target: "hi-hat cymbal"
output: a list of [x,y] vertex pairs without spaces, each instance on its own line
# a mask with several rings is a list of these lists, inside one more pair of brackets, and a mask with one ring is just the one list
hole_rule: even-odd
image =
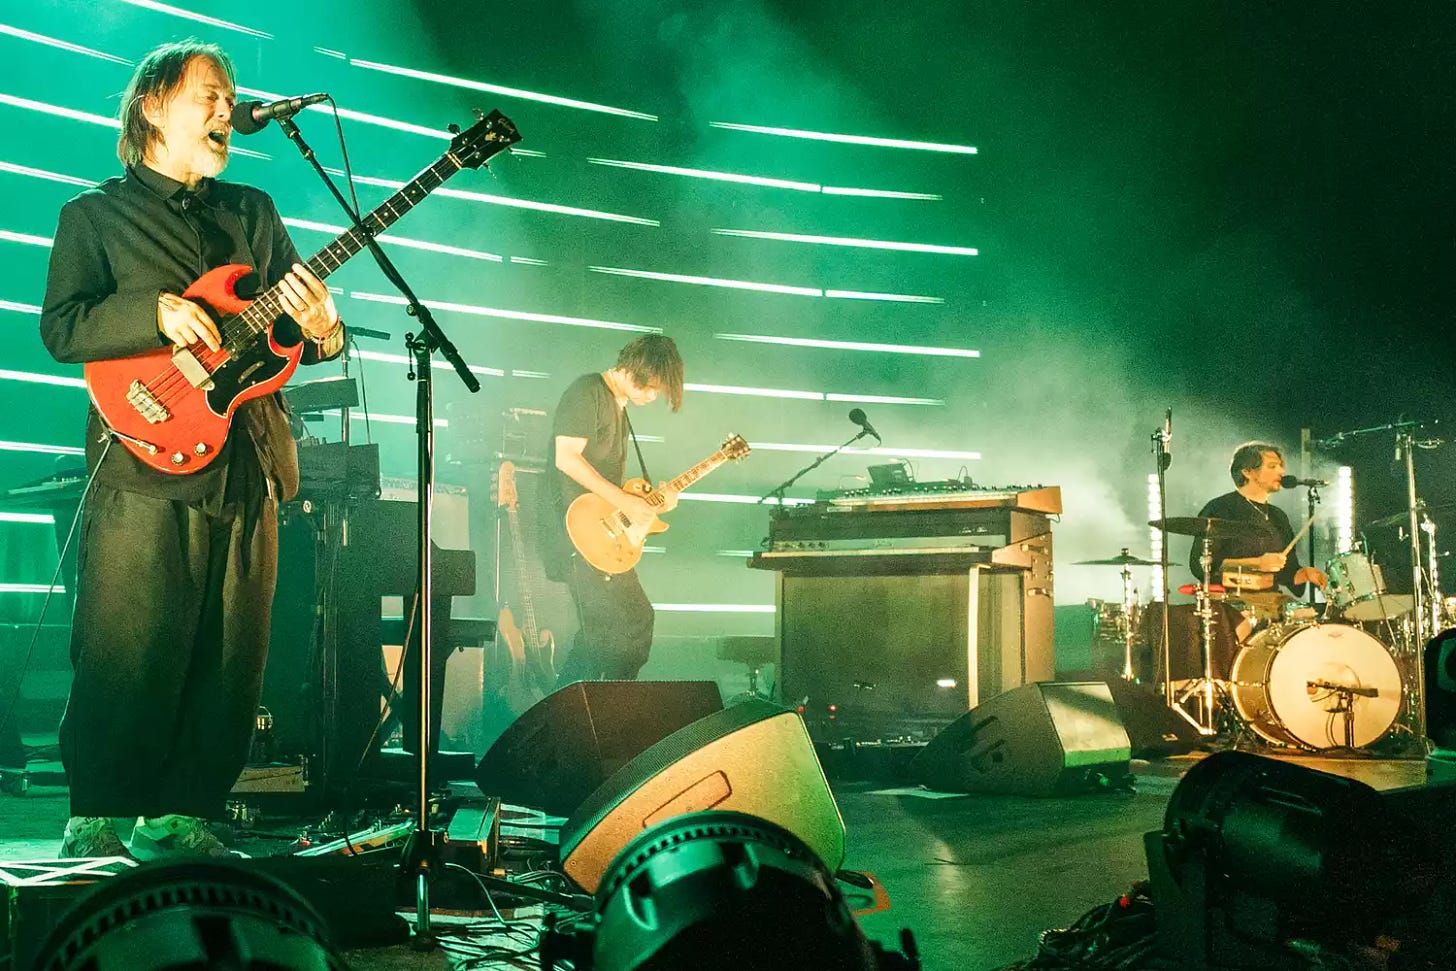
[[1257,529],[1257,524],[1224,518],[1204,517],[1171,517],[1163,520],[1151,520],[1148,524],[1168,533],[1216,539],[1232,538]]
[[1118,556],[1102,559],[1075,562],[1073,565],[1131,566],[1149,566],[1158,565],[1157,561],[1147,560],[1131,555],[1125,547]]

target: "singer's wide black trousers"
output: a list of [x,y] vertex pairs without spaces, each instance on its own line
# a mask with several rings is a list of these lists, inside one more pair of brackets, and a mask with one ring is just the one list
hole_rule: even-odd
[[655,615],[635,570],[615,575],[604,574],[589,565],[578,555],[573,555],[568,587],[577,607],[579,626],[569,655],[559,669],[558,684],[564,685],[581,680],[635,680],[640,669],[647,662],[653,637]]
[[83,516],[71,653],[75,679],[60,730],[61,754],[69,782],[72,815],[125,817],[176,814],[217,817],[248,756],[266,660],[278,551],[276,504],[267,494],[224,504],[211,513],[185,503],[97,486],[88,498]]

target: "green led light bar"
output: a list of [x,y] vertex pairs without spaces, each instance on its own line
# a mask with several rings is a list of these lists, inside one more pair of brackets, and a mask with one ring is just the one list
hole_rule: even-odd
[[0,241],[12,242],[39,246],[49,248],[54,244],[51,237],[39,236],[14,232],[6,230],[0,230]]
[[[877,455],[898,458],[910,457],[917,458],[932,458],[966,460],[980,460],[983,456],[978,452],[929,449],[899,448],[877,447],[859,448],[851,447],[843,449],[841,454]],[[836,446],[832,445],[763,442],[755,441],[751,444],[755,450],[797,452],[820,454],[833,450]]]
[[97,184],[96,181],[2,161],[0,161],[0,171],[8,172],[13,174],[59,182],[88,188]]
[[697,276],[654,272],[602,266],[588,266],[589,271],[612,275],[669,282],[802,296],[821,297],[823,292],[819,289],[795,286],[762,283]]
[[[433,309],[452,311],[471,315],[543,323],[552,323],[584,327],[641,333],[662,333],[660,328],[575,317],[508,310],[447,302],[426,300],[421,302]],[[351,291],[349,297],[370,302],[398,305],[405,305],[404,297],[356,291]]]
[[545,266],[550,265],[547,261],[533,258],[510,256],[510,263],[515,264],[533,266]]
[[139,7],[170,15],[268,40],[274,39],[272,34],[231,22],[209,17],[152,0],[123,0],[123,2]]
[[666,612],[727,613],[764,613],[771,614],[775,612],[774,605],[754,604],[655,603],[651,604],[655,610]]
[[4,441],[0,441],[0,451],[32,452],[45,454],[68,455],[85,455],[84,448],[33,443]]
[[[495,254],[442,244],[418,240],[387,234],[381,234],[375,239],[404,247],[412,248],[504,264],[504,257]],[[288,217],[284,217],[282,221],[286,226],[336,235],[340,235],[347,231],[347,227]]]
[[99,59],[125,65],[134,64],[130,60],[54,38],[24,30],[0,23],[0,34],[8,34],[24,40],[30,41]]
[[915,355],[978,358],[982,355],[978,350],[912,345],[890,344],[798,338],[745,334],[717,333],[713,337],[724,340],[826,349],[908,354]]
[[0,103],[16,107],[107,127],[120,130],[120,122],[116,119],[51,104],[0,93]]
[[920,398],[877,395],[865,395],[828,393],[825,397],[827,401],[909,405],[942,406],[946,403],[941,399]]
[[53,514],[43,513],[0,512],[0,522],[4,522],[28,524],[54,524],[54,518]]
[[796,129],[718,122],[710,122],[710,127],[728,130],[820,141],[878,147],[940,152],[956,154],[977,154],[976,147],[950,144],[858,135],[830,133]]
[[[376,422],[385,424],[414,425],[418,422],[415,416],[409,416],[369,412],[358,409],[350,409],[350,421],[357,421]],[[338,409],[322,409],[318,414],[334,417],[340,417],[342,412]],[[448,419],[435,418],[433,422],[434,426],[442,428],[449,427]],[[443,362],[431,362],[438,367]]]
[[[432,195],[449,197],[545,212],[656,227],[660,226],[660,221],[595,210],[522,200],[464,190],[440,188],[434,191]],[[360,176],[355,176],[356,183],[396,189],[404,188],[405,182]]]
[[82,388],[86,387],[84,379],[55,375],[5,369],[0,369],[0,380],[8,380],[68,387]]
[[720,235],[746,238],[884,250],[952,255],[975,256],[980,254],[976,248],[894,241],[758,231],[723,229],[712,229],[712,233]]
[[4,300],[0,300],[0,310],[6,310],[35,315],[39,315],[42,309],[37,305],[28,304],[12,301]]
[[[414,359],[403,355],[368,351],[350,350],[351,358],[398,364],[412,364]],[[467,369],[473,373],[485,376],[504,377],[505,371],[498,369],[475,365],[467,365]],[[453,370],[453,365],[446,361],[432,358],[432,368]]]
[[944,197],[939,194],[919,193],[889,190],[882,190],[859,188],[823,186],[821,190],[823,194],[834,195],[909,200],[941,201]]
[[829,298],[931,304],[944,304],[944,298],[926,296],[838,290],[825,290],[825,296]]
[[0,583],[0,593],[43,594],[53,591],[57,593],[65,593],[65,587],[59,584],[52,586],[45,584],[11,583]]
[[818,184],[805,182],[747,175],[717,171],[598,158],[587,158],[588,163],[641,171],[760,186],[811,192],[819,192],[821,188]]
[[508,97],[514,97],[558,106],[650,121],[658,121],[658,116],[605,105],[451,76],[422,71],[354,58],[348,61],[352,66],[410,78],[486,92]]

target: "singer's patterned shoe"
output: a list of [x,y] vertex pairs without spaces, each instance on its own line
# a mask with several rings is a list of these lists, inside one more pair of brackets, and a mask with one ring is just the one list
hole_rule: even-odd
[[64,859],[107,857],[132,857],[131,853],[118,835],[110,818],[72,816],[65,827],[60,857]]
[[139,818],[131,836],[131,849],[136,858],[143,861],[163,858],[235,858],[244,855],[228,849],[208,827],[206,821],[198,817],[170,814],[151,818]]

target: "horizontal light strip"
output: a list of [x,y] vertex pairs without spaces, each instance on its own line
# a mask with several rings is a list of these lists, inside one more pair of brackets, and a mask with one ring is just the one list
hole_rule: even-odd
[[134,62],[124,58],[85,47],[54,38],[24,30],[0,23],[0,34],[8,34],[18,38],[108,61],[119,64],[130,65]]
[[49,237],[31,235],[4,230],[0,230],[0,241],[6,241],[34,245],[49,248],[53,245],[53,240]]
[[[380,234],[375,239],[401,246],[498,263],[503,263],[505,258],[500,255],[442,244],[401,237],[390,234]],[[341,235],[347,231],[347,227],[289,217],[285,217],[281,220],[286,226],[337,235]]]
[[54,516],[50,513],[0,512],[0,522],[42,524],[54,524]]
[[695,392],[807,400],[919,405],[943,405],[945,401],[938,399],[901,397],[891,396],[843,394],[793,390],[687,383],[683,389]]
[[941,201],[944,197],[939,194],[919,193],[900,191],[845,187],[824,186],[821,190],[823,194],[849,196],[911,200]]
[[[350,414],[351,421],[357,420],[383,423],[387,424],[416,425],[417,421],[416,416],[408,416],[368,412],[357,409],[351,409]],[[327,416],[340,417],[341,413],[339,409],[325,409],[315,413]],[[433,422],[434,426],[443,428],[449,426],[448,419],[435,418]]]
[[209,17],[152,0],[123,0],[123,2],[139,7],[222,28],[264,39],[274,39],[272,34],[231,22]]
[[90,187],[96,185],[95,181],[7,162],[0,161],[0,171],[84,187]]
[[588,163],[634,170],[728,182],[812,192],[818,192],[821,188],[818,184],[805,182],[747,175],[717,171],[598,158],[587,158]]
[[541,372],[537,371],[512,369],[511,376],[520,378],[533,379],[549,379],[552,375],[548,372]]
[[[981,460],[982,454],[978,452],[926,449],[875,447],[863,448],[850,447],[842,450],[841,454],[856,454],[888,456],[894,458],[903,457],[957,459],[962,460]],[[781,451],[820,454],[833,450],[837,445],[778,443],[753,441],[751,445],[752,449],[763,451]]]
[[825,290],[825,296],[829,298],[863,300],[933,304],[941,304],[945,302],[943,298],[927,296],[839,290]]
[[[618,222],[656,227],[661,225],[659,221],[645,218],[575,207],[529,201],[463,190],[441,188],[434,191],[432,195],[456,198],[518,208]],[[400,190],[407,183],[355,175],[354,182]]]
[[[349,120],[408,132],[449,141],[453,136],[448,131],[422,126],[348,109],[336,109],[330,104],[309,105],[305,110],[332,115]],[[245,87],[238,87],[238,94],[270,101],[282,100],[285,96],[279,93]],[[328,169],[333,175],[343,175],[338,170]]]
[[721,129],[829,142],[891,148],[941,152],[956,154],[977,154],[976,147],[871,136],[829,133],[795,129],[739,124],[723,122],[710,122],[710,126]]
[[754,550],[741,550],[721,549],[714,552],[718,556],[737,558],[747,558],[752,557],[758,551]]
[[727,613],[763,613],[770,614],[774,613],[776,608],[772,605],[750,604],[704,604],[682,603],[655,603],[651,604],[655,610],[666,612]]
[[36,111],[120,130],[120,122],[116,119],[51,104],[0,93],[0,104],[5,104],[24,109]]
[[[412,359],[405,355],[368,351],[350,350],[351,358],[398,364],[412,364]],[[473,373],[486,376],[503,377],[505,372],[499,369],[467,364],[467,369]],[[437,369],[454,370],[453,365],[446,361],[432,358],[432,366]]]
[[[551,323],[611,330],[645,333],[661,333],[661,329],[657,328],[584,318],[499,309],[463,304],[427,300],[422,302],[432,309],[452,311],[465,314],[542,323]],[[403,305],[405,301],[403,297],[356,291],[350,291],[350,297],[370,302]]]
[[817,297],[822,296],[823,291],[813,288],[696,276],[645,271],[603,266],[588,266],[589,271],[605,274],[669,282],[802,296]]
[[977,350],[909,345],[888,344],[782,337],[763,335],[717,333],[715,338],[724,340],[816,348],[936,356],[979,358],[982,354]]
[[55,375],[4,369],[0,369],[0,379],[79,388],[85,388],[85,379]]
[[912,200],[942,200],[943,196],[936,194],[845,187],[823,186],[816,183],[710,170],[600,158],[587,158],[588,163],[634,170],[712,180],[833,195],[854,196]]
[[0,451],[32,452],[46,454],[69,455],[84,455],[84,448],[21,442],[0,441]]
[[511,256],[509,261],[513,264],[536,266],[546,266],[550,264],[547,261],[533,258]]
[[321,55],[342,60],[346,59],[346,55],[344,52],[316,46],[312,49]]
[[800,296],[819,297],[827,296],[869,300],[880,300],[897,302],[944,303],[944,299],[934,297],[850,291],[825,291],[813,288],[688,275],[664,273],[603,266],[588,266],[590,271],[606,274],[670,282]]
[[[679,494],[679,501],[692,501],[755,505],[760,503],[760,496],[738,494],[707,493],[695,491]],[[794,505],[811,504],[815,500],[809,499],[784,498],[781,505]],[[763,505],[780,505],[778,498],[771,497],[763,501]]]
[[62,585],[58,584],[53,587],[46,584],[9,583],[0,583],[0,593],[37,594],[44,594],[52,590],[56,593],[65,593],[67,589]]
[[40,306],[5,300],[0,300],[0,310],[6,310],[35,315],[39,315],[41,311]]
[[358,59],[350,59],[349,63],[356,67],[410,78],[486,92],[503,96],[520,98],[547,104],[651,121],[658,121],[658,116],[620,108],[462,78]]
[[885,250],[953,255],[975,256],[979,253],[976,248],[856,238],[820,236],[814,235],[726,229],[712,229],[713,234],[746,238]]

